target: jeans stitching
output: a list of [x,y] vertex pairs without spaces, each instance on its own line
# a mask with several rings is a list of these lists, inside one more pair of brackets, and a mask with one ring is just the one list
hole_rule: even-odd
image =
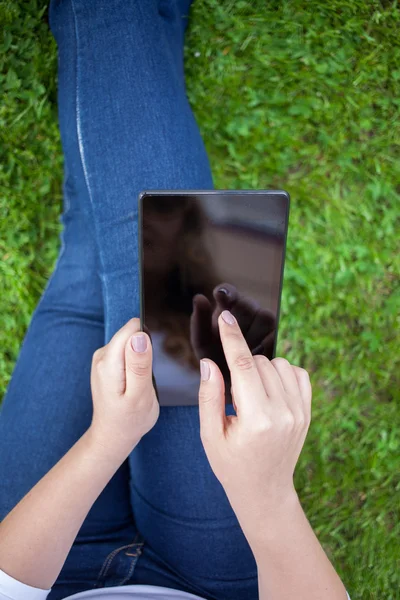
[[[99,582],[101,578],[105,578],[106,577],[113,560],[118,553],[122,550],[131,548],[135,545],[139,546],[143,546],[144,542],[136,542],[140,534],[136,534],[134,539],[132,543],[115,549],[107,556],[101,568],[94,587],[97,587]],[[136,554],[132,560],[139,558]],[[140,548],[138,548],[139,554],[141,554]]]
[[[106,576],[107,573],[109,569],[111,563],[116,554],[125,548],[127,548],[134,544],[137,538],[137,535],[136,535],[132,544],[126,545],[119,548],[113,550],[106,558],[101,569],[99,577],[102,575]],[[104,575],[102,572],[104,568],[105,570]]]
[[[132,556],[132,558],[130,566],[128,573],[126,577],[120,581],[118,585],[122,586],[123,585],[129,580],[133,572],[136,565],[138,559],[142,552],[141,546],[143,546],[143,543],[138,543],[137,545],[137,549],[136,553],[132,554],[126,553],[125,552],[126,556]],[[134,545],[133,543],[132,546]]]

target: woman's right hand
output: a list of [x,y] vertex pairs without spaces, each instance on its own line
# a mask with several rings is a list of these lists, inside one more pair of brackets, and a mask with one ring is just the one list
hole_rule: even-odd
[[244,533],[249,541],[255,536],[261,519],[266,512],[298,500],[293,481],[294,470],[305,440],[311,417],[311,385],[307,371],[292,365],[284,358],[276,358],[270,361],[264,356],[252,356],[236,320],[228,311],[224,311],[218,319],[221,340],[231,375],[232,387],[236,416],[225,416],[225,398],[224,379],[218,366],[208,358],[201,361],[201,382],[199,396],[201,439],[213,472],[223,486]]

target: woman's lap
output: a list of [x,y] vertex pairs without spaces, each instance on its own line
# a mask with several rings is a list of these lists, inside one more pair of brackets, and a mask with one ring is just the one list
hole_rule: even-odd
[[[90,367],[94,350],[105,343],[131,316],[138,316],[139,302],[136,216],[138,193],[143,189],[192,189],[213,187],[205,151],[184,93],[177,46],[171,41],[164,47],[167,26],[176,27],[171,17],[154,16],[161,22],[150,26],[135,3],[118,3],[118,10],[132,9],[117,21],[109,11],[106,31],[99,20],[100,10],[92,12],[96,3],[54,2],[51,7],[52,26],[59,44],[59,113],[65,164],[63,247],[55,270],[32,319],[5,398],[0,423],[1,482],[0,517],[4,517],[24,494],[57,462],[89,426],[91,418]],[[142,440],[97,500],[83,525],[49,600],[95,586],[146,583],[184,589],[211,599],[230,598],[253,598],[258,595],[255,561],[220,484],[213,475],[200,442],[198,407],[162,407],[158,423]],[[128,547],[136,540],[139,557]],[[148,45],[141,47],[148,23]],[[130,62],[126,63],[127,43],[130,50]],[[168,62],[161,59],[169,51]]]

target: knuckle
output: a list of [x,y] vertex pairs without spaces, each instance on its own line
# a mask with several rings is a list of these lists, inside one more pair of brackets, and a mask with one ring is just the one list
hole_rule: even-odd
[[257,366],[261,367],[261,368],[267,365],[269,361],[267,357],[263,355],[255,355],[253,358]]
[[128,361],[127,366],[128,371],[134,375],[139,378],[145,378],[149,376],[151,372],[151,369],[149,364],[141,363],[132,361]]
[[105,352],[103,347],[99,349],[94,352],[92,360],[92,365],[96,370],[100,372],[104,369],[105,361]]
[[297,425],[299,429],[303,429],[306,423],[306,419],[305,419],[304,415],[302,415],[298,417],[297,421]]
[[305,388],[306,390],[308,386],[309,390],[311,387],[311,383],[310,376],[309,372],[305,369],[303,368],[299,368],[300,370],[299,376],[305,386]]
[[93,354],[92,361],[93,363],[97,363],[100,359],[103,353],[103,348],[97,348]]
[[199,396],[199,402],[202,404],[206,404],[215,402],[219,399],[215,393],[211,393],[209,392],[211,391],[207,390],[200,389]]
[[270,418],[266,417],[262,418],[260,418],[256,420],[253,424],[253,433],[259,434],[260,435],[264,435],[268,433],[272,428],[273,424]]
[[294,427],[295,423],[294,415],[288,410],[286,410],[281,416],[281,423],[283,428],[286,429],[291,429]]
[[140,319],[137,317],[135,317],[130,319],[129,324],[130,328],[132,328],[136,331],[140,331]]
[[140,323],[140,319],[136,317],[131,317],[126,324],[126,326],[131,327],[133,325],[138,325]]
[[309,374],[307,370],[301,367],[296,367],[297,370],[300,376],[306,378],[304,379],[309,379]]
[[239,370],[244,371],[251,370],[254,366],[254,360],[252,356],[244,355],[239,355],[235,358],[234,363],[235,365]]
[[282,357],[275,357],[271,362],[274,366],[283,367],[291,366],[288,360]]

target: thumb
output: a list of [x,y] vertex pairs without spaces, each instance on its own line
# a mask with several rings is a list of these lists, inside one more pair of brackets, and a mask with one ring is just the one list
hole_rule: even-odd
[[223,435],[225,427],[225,422],[226,418],[225,411],[225,386],[223,377],[219,368],[213,361],[206,359],[200,360],[201,380],[199,394],[200,435],[203,442],[214,439]]
[[129,395],[142,393],[146,390],[147,386],[152,385],[152,348],[150,338],[145,332],[138,331],[131,336],[128,340],[125,347],[125,358],[126,388],[125,393]]

